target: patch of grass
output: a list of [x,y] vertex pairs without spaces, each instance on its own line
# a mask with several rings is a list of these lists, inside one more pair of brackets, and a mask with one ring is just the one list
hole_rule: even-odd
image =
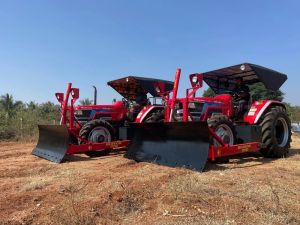
[[132,190],[133,189],[129,187],[124,184],[121,184],[123,191],[122,195],[117,199],[117,203],[118,202],[115,208],[114,209],[114,214],[118,215],[119,216],[123,216],[133,212],[139,211],[140,210],[142,205],[142,201],[141,196]]
[[74,205],[70,207],[69,202],[68,204],[64,204],[58,205],[58,207],[50,212],[50,219],[51,223],[49,224],[64,225],[95,225],[97,224],[93,215],[89,215],[88,213],[83,211],[79,213],[77,212],[79,211],[74,211],[74,207],[78,208],[79,210],[80,206],[78,205],[79,206],[74,206]]
[[[217,172],[195,173],[189,173],[173,178],[166,188],[167,197],[165,198],[168,203],[161,206],[172,214],[181,214],[186,217],[181,224],[197,224],[197,222],[193,223],[190,217],[194,217],[195,221],[201,221],[201,224],[239,224],[247,220],[261,224],[299,224],[299,215],[297,215],[297,193],[297,187],[293,184],[286,186],[286,183],[282,183],[282,176],[291,176],[288,170],[280,174],[275,168],[267,172],[267,175],[262,175],[259,177],[241,176],[235,171],[227,171],[226,175]],[[290,199],[291,195],[295,195],[295,199]],[[183,207],[187,212],[182,211]],[[202,222],[202,218],[206,218]]]
[[93,225],[97,224],[96,221],[95,216],[96,215],[85,209],[87,208],[82,206],[85,202],[85,199],[83,197],[85,194],[84,190],[85,190],[88,184],[84,181],[79,184],[76,179],[76,174],[69,173],[69,181],[68,185],[60,187],[61,190],[57,190],[64,196],[64,201],[56,207],[50,212],[50,218],[51,224],[66,225]]
[[[212,188],[207,185],[209,181],[207,180],[207,176],[203,174],[199,173],[189,173],[176,177],[171,180],[167,188],[170,192],[175,194],[176,198],[183,194],[194,194],[199,195],[204,193],[217,194],[218,194],[216,189]],[[210,178],[210,182],[211,181],[215,178]]]
[[24,187],[20,190],[25,191],[31,191],[39,189],[42,189],[50,184],[53,179],[52,177],[31,177],[27,180],[29,181],[23,186]]

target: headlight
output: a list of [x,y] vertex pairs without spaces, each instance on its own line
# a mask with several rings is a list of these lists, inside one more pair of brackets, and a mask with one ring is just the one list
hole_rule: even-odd
[[161,91],[159,87],[155,87],[155,91],[158,93],[162,92]]
[[199,77],[195,76],[192,78],[192,82],[195,84],[199,83],[198,82],[198,78]]
[[83,111],[81,110],[75,110],[74,115],[77,116],[82,116],[83,115]]

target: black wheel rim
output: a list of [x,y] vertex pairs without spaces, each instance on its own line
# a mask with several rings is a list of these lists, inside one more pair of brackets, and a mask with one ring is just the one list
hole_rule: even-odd
[[90,133],[88,139],[90,141],[94,143],[109,142],[112,140],[111,135],[108,129],[104,127],[95,127]]

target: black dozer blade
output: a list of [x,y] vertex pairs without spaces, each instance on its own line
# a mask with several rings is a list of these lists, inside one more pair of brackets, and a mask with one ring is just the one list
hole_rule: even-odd
[[171,122],[167,123],[153,123],[131,124],[135,130],[134,136],[125,155],[126,158],[132,159],[140,162],[141,161],[149,162],[172,167],[183,167],[194,170],[201,171],[203,170],[207,161],[209,148],[209,134],[207,122]]
[[33,149],[32,154],[56,163],[60,163],[62,162],[67,151],[70,138],[70,137],[67,126],[63,125],[38,125],[39,131],[39,137],[38,141],[37,146]]

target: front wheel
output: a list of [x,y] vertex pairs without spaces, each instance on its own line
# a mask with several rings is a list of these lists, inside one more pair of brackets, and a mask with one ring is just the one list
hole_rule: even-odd
[[[236,142],[236,130],[232,122],[227,116],[223,115],[215,115],[217,116],[213,116],[209,119],[208,120],[208,125],[221,139],[225,144],[234,145]],[[220,146],[220,143],[216,140],[212,138],[211,143],[212,145],[216,146]]]
[[[88,122],[82,127],[80,131],[79,136],[93,143],[110,142],[114,140],[115,140],[115,133],[113,127],[107,122],[103,120],[93,120]],[[85,154],[91,157],[97,157],[107,155],[109,152],[109,150],[104,150],[102,151],[91,151],[85,152]]]
[[262,131],[262,141],[265,146],[261,149],[261,153],[262,153],[264,157],[272,158],[276,158],[285,157],[287,154],[290,146],[291,138],[291,124],[290,120],[286,111],[283,107],[278,106],[273,108],[272,108],[264,115],[260,124]]

